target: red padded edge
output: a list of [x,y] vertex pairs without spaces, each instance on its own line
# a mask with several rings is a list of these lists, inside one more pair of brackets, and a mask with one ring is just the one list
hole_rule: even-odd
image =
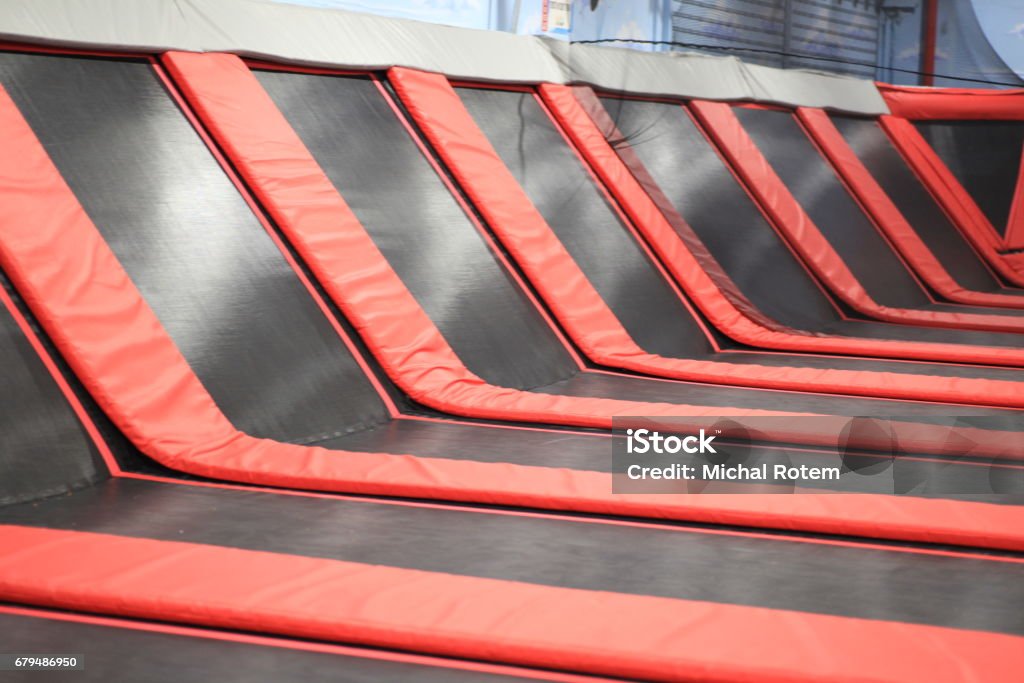
[[1024,120],[1024,89],[1008,89],[1002,90],[958,88],[923,88],[876,83],[893,115],[914,120],[952,120],[963,119],[986,120]]
[[419,666],[539,680],[560,683],[621,683],[620,679],[529,669],[523,667],[445,658],[430,655],[374,649],[271,635],[260,635],[212,629],[208,627],[199,627],[92,614],[84,614],[43,608],[0,605],[0,614],[39,620],[82,624],[110,629],[163,634],[217,642],[239,643],[261,647],[336,655],[351,658],[404,663]]
[[1003,255],[998,252],[1005,246],[1003,240],[973,199],[915,127],[907,119],[891,116],[882,116],[879,121],[891,140],[918,176],[978,253],[980,258],[994,269],[1000,278],[1015,286],[1024,287],[1024,262],[1012,255]]
[[1024,551],[1024,512],[1007,506],[868,495],[708,495],[674,496],[612,495],[610,474],[376,453],[345,452],[279,443],[242,434],[227,421],[183,358],[83,210],[7,94],[0,87],[0,128],[6,153],[0,156],[0,264],[83,384],[119,429],[144,453],[167,467],[205,477],[278,487],[447,500],[791,530]]
[[612,415],[672,415],[693,416],[771,414],[779,413],[607,399],[557,396],[492,386],[468,371],[393,270],[355,216],[243,61],[229,54],[171,53],[164,55],[164,62],[205,124],[236,165],[240,173],[361,336],[392,379],[415,400],[445,412],[475,417],[610,428]]
[[[769,388],[960,402],[977,400],[992,402],[987,382],[969,388],[956,380],[878,373],[729,364],[725,362],[674,359],[647,353],[637,346],[544,220],[476,124],[444,76],[396,67],[388,74],[399,98],[452,173],[580,348],[596,363],[685,380]],[[718,291],[688,250],[677,241],[678,252],[669,255],[671,262],[689,273],[683,284],[687,291]],[[750,322],[723,296],[714,296],[711,312],[731,325],[754,334],[774,334]],[[1015,383],[1000,383],[999,398],[1019,407],[1024,400],[1024,388]],[[545,86],[541,88],[556,105],[576,102],[564,86]]]
[[962,346],[936,343],[911,343],[887,340],[870,340],[815,334],[784,329],[765,329],[745,318],[740,307],[731,305],[732,298],[724,291],[735,285],[721,283],[715,276],[720,267],[627,145],[619,143],[613,151],[606,139],[622,140],[622,136],[591,89],[584,87],[572,88],[575,101],[569,100],[565,86],[543,85],[542,90],[552,111],[562,119],[578,147],[661,258],[664,264],[713,323],[731,337],[756,347],[813,352],[864,355],[904,359],[939,360],[954,362],[1019,365],[1023,357],[1012,350]]
[[[204,545],[35,528],[0,526],[0,595],[6,600],[43,606],[396,649],[460,658],[649,680],[762,681],[875,680],[1014,681],[1024,663],[1024,639],[1008,635],[707,602],[576,589]],[[734,656],[738,646],[746,656]]]
[[937,327],[950,327],[1009,332],[1024,332],[1024,320],[1007,316],[938,312],[897,308],[880,305],[871,298],[774,171],[746,132],[728,104],[695,100],[690,106],[727,157],[759,199],[761,204],[803,259],[832,291],[855,310],[882,321]]
[[958,284],[939,262],[896,206],[849,146],[826,112],[819,109],[799,108],[796,113],[806,129],[876,222],[931,288],[949,300],[973,305],[1024,308],[1024,298],[1017,296],[967,290]]

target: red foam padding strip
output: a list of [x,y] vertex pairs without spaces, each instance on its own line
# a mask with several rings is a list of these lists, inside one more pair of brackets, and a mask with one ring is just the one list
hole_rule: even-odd
[[735,302],[734,285],[717,277],[720,267],[627,145],[619,144],[614,151],[606,140],[623,138],[591,89],[544,84],[541,88],[545,101],[564,124],[580,150],[661,258],[663,263],[710,320],[721,330],[738,341],[757,347],[785,350],[877,356],[893,358],[993,364],[1021,365],[1024,355],[1011,350],[942,344],[859,339],[820,335],[776,328],[768,329],[747,317],[744,304]]
[[[529,199],[463,105],[456,92],[442,75],[395,67],[388,74],[403,104],[498,236],[576,342],[591,359],[601,364],[686,380],[802,391],[813,391],[960,402],[986,399],[988,386],[967,387],[944,378],[917,377],[912,380],[897,374],[761,366],[669,358],[643,352],[633,341]],[[678,251],[667,255],[685,274],[687,291],[712,292],[710,310],[720,320],[757,338],[761,334],[777,334],[753,323],[717,291],[706,272],[682,244],[675,240]],[[556,115],[576,113],[577,117],[560,117],[575,142],[580,136],[573,124],[589,126],[592,137],[601,137],[566,86],[542,85],[541,90]],[[1024,402],[1024,387],[1015,383],[1001,383],[1000,398],[1019,406]],[[648,205],[647,210],[657,214],[657,207]]]
[[695,100],[690,106],[721,149],[802,258],[828,287],[847,304],[864,315],[888,322],[939,327],[962,328],[1019,333],[1024,331],[1024,320],[1007,316],[937,312],[883,306],[872,299],[772,168],[743,127],[728,104]]
[[12,615],[30,620],[81,624],[109,629],[152,633],[218,642],[238,643],[260,647],[335,655],[343,657],[392,662],[459,671],[469,671],[498,676],[507,676],[560,683],[622,683],[619,679],[524,668],[517,666],[460,660],[429,655],[393,651],[267,635],[260,635],[192,626],[92,614],[85,614],[41,608],[0,605],[0,615]]
[[1016,681],[1024,664],[1024,639],[1008,635],[705,602],[554,587],[517,582],[184,543],[35,528],[0,526],[0,595],[4,600],[44,606],[405,650],[453,657],[650,680],[761,681],[906,681]]
[[74,371],[105,412],[141,451],[168,467],[200,476],[278,487],[423,498],[679,520],[1024,551],[1024,512],[1008,506],[868,495],[698,495],[672,496],[612,495],[610,474],[376,453],[333,451],[254,438],[235,429],[219,410],[107,246],[6,92],[0,87],[0,128],[5,154],[0,156],[0,264]]
[[1016,286],[1024,286],[1024,269],[1018,261],[998,253],[1004,246],[1003,240],[978,205],[912,123],[904,118],[883,115],[878,121],[913,170],[937,200],[971,244],[1005,281]]
[[809,133],[881,228],[929,286],[948,300],[974,305],[1024,308],[1024,297],[968,290],[959,285],[936,258],[847,143],[826,112],[820,109],[800,108],[796,113]]
[[879,88],[893,116],[917,120],[955,120],[959,119],[992,120],[1024,120],[1024,89],[1010,89],[1004,90],[953,88],[919,88],[878,83]]

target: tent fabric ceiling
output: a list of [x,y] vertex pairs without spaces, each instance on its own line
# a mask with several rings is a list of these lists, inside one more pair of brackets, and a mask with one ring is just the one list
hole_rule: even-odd
[[809,106],[870,115],[889,113],[885,101],[872,81],[810,71],[778,69],[746,64],[738,59],[675,52],[659,53],[578,44],[491,31],[481,31],[357,13],[245,0],[62,0],[42,3],[32,0],[11,0],[0,4],[0,39],[71,47],[156,52],[175,50],[199,52],[227,52],[299,64],[370,69],[400,66],[442,73],[455,78],[509,82],[587,83],[605,89],[648,95],[733,100],[757,99],[792,106]]

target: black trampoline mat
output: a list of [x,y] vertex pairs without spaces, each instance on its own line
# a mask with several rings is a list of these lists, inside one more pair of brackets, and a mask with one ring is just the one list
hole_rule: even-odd
[[6,308],[0,305],[0,434],[0,506],[64,493],[93,484],[107,476],[107,470],[96,448],[54,380]]
[[1021,167],[1021,155],[1024,150],[1024,121],[936,121],[915,121],[917,128],[960,183],[969,193],[987,217],[997,232],[1005,236],[1012,203]]

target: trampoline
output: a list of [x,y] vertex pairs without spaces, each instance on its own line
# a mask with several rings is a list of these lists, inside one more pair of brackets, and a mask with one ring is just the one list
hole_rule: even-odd
[[[0,45],[0,425],[0,620],[6,651],[80,656],[80,680],[611,681],[1012,680],[1024,662],[1024,456],[1021,334],[956,327],[1020,317],[1013,308],[940,301],[871,222],[873,208],[856,204],[804,117],[823,117],[889,193],[889,176],[873,166],[884,133],[885,103],[874,84],[856,81],[836,89],[818,75],[753,69],[733,60],[707,61],[708,79],[692,85],[682,59],[588,48],[569,61],[559,46],[513,36],[493,42],[499,60],[474,65],[478,32],[264,3],[189,0],[161,23],[142,5],[125,6],[113,32],[89,33],[109,0],[82,0],[56,28],[32,5],[0,9],[0,31],[23,42]],[[761,484],[683,485],[661,494],[617,490],[624,421],[642,418],[721,429],[715,462],[836,468],[836,480],[772,489]],[[714,111],[750,134],[795,205],[813,217],[826,241],[885,310],[929,314],[926,325],[870,320],[813,267],[759,196]],[[942,229],[962,227],[903,156],[907,221],[948,215]],[[1016,297],[998,267],[968,282],[979,261],[947,269],[964,292]],[[892,260],[872,272],[859,250],[869,229]],[[227,32],[224,14],[245,6],[249,23]],[[760,92],[784,93],[776,105],[740,106]],[[813,163],[797,169],[789,148],[813,152]],[[732,429],[747,420],[776,426],[748,432]],[[632,74],[628,89],[608,95],[620,74]],[[842,195],[849,211],[818,213]]]
[[1008,247],[1018,249],[1021,245],[1018,223],[1020,175],[1024,145],[1024,123],[1017,121],[935,121],[927,120],[916,123],[917,128],[982,211],[997,233],[1005,240]]

